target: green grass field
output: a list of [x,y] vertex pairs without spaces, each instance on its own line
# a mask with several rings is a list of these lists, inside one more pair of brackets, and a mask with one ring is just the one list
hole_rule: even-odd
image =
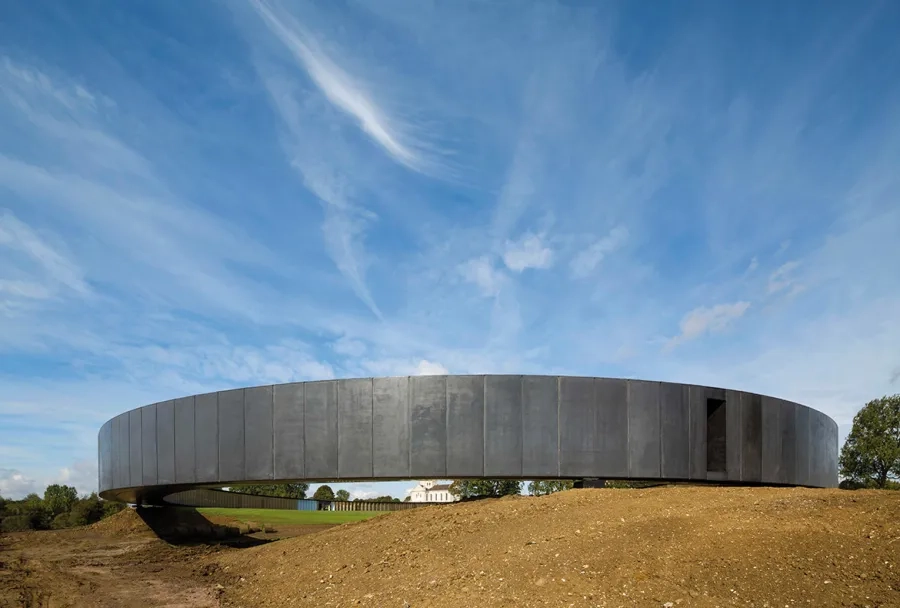
[[360,521],[384,514],[388,512],[358,511],[306,511],[271,509],[215,508],[199,508],[198,511],[204,515],[229,517],[242,522],[253,522],[261,524],[286,525],[337,524]]

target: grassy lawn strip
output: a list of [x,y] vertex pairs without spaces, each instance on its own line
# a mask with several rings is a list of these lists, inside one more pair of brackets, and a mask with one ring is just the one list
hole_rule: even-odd
[[307,511],[272,509],[211,508],[199,508],[198,511],[204,515],[229,517],[242,522],[254,522],[262,524],[285,525],[336,524],[365,520],[386,513],[371,511],[348,512],[336,511]]

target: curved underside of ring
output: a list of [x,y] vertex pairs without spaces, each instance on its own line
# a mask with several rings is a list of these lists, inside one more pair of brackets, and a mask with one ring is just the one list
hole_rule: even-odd
[[291,383],[222,391],[164,401],[128,411],[106,422],[99,432],[99,485],[101,497],[131,502],[163,503],[166,495],[191,488],[283,481],[339,481],[480,478],[540,479],[627,479],[833,487],[837,485],[838,426],[826,415],[803,405],[763,395],[719,388],[663,382],[606,378],[514,375],[451,375],[350,379]]

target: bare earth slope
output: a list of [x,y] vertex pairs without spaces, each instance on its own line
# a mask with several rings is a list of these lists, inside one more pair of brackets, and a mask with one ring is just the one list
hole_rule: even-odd
[[223,600],[230,606],[375,606],[379,607],[460,606],[667,606],[896,606],[900,606],[900,492],[754,488],[680,487],[639,490],[575,490],[541,498],[514,497],[394,513],[361,523],[343,525],[321,533],[214,556],[226,588]]

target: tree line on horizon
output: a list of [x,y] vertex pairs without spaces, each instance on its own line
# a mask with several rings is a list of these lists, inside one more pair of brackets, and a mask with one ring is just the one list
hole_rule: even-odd
[[5,499],[0,495],[0,531],[9,532],[32,530],[61,529],[87,525],[94,523],[125,508],[123,503],[101,499],[96,493],[79,497],[75,487],[53,483],[46,488],[43,497],[34,492],[19,500]]

